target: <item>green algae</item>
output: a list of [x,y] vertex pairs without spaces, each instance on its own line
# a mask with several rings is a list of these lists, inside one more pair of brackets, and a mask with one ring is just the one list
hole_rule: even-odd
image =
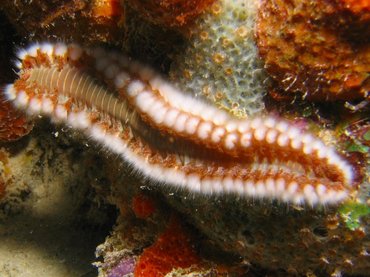
[[360,143],[349,143],[346,148],[347,152],[357,152],[361,153],[366,154],[370,152],[370,147],[367,146]]
[[366,204],[362,203],[354,202],[347,202],[339,208],[339,212],[347,227],[349,229],[353,231],[360,228],[361,226],[361,218],[370,215],[370,206]]

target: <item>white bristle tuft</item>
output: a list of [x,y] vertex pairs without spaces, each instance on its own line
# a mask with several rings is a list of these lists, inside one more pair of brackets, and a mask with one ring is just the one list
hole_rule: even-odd
[[173,127],[176,121],[177,117],[179,114],[180,113],[178,109],[174,108],[170,108],[167,112],[164,119],[164,125],[171,128]]
[[42,104],[40,100],[41,99],[36,98],[32,98],[29,103],[29,109],[34,113],[39,113],[41,110]]
[[54,45],[54,56],[64,57],[67,53],[68,49],[66,45],[62,43],[58,43]]
[[16,91],[13,85],[14,84],[9,84],[5,86],[4,91],[5,96],[7,100],[12,101],[16,99],[17,95]]
[[55,109],[55,115],[57,119],[62,120],[66,120],[68,115],[67,109],[62,105],[57,105]]
[[18,59],[23,60],[25,59],[28,54],[28,51],[26,49],[22,48],[22,49],[17,50],[16,55]]
[[198,137],[202,139],[204,139],[208,138],[209,135],[211,130],[212,130],[212,124],[209,122],[204,122],[204,121],[199,125],[198,130]]
[[235,145],[238,139],[238,138],[237,134],[233,133],[229,134],[228,134],[225,139],[225,147],[228,149],[232,149],[237,145]]
[[26,50],[28,55],[34,57],[38,56],[37,55],[38,50],[40,49],[40,45],[37,43],[36,43],[32,45]]
[[14,62],[15,67],[18,69],[22,69],[23,67],[23,65],[21,61],[18,60]]
[[42,105],[41,110],[46,114],[51,114],[53,112],[54,108],[55,108],[53,103],[51,99],[47,97],[44,97],[42,100]]
[[188,119],[185,124],[185,131],[189,134],[194,134],[197,129],[198,125],[200,121],[200,119],[196,117],[192,117]]
[[220,127],[216,127],[213,131],[211,137],[212,142],[217,143],[219,143],[226,132],[224,128]]
[[44,53],[50,57],[53,55],[54,47],[52,44],[48,43],[42,43],[40,46],[40,50]]
[[134,80],[128,85],[127,90],[127,94],[131,97],[135,97],[145,89],[145,85],[142,81],[138,80]]
[[24,91],[20,91],[17,96],[16,99],[17,104],[21,105],[21,106],[25,107],[27,106],[29,101],[29,97],[27,93]]

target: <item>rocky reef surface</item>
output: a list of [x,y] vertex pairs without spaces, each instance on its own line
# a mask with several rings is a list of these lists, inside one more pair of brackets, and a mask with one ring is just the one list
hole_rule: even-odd
[[145,178],[120,158],[68,126],[52,125],[44,118],[30,118],[1,99],[0,113],[0,276],[237,276],[368,276],[370,269],[370,76],[370,2],[342,0],[316,1],[254,1],[250,0],[180,1],[160,0],[144,1],[104,0],[22,1],[4,0],[0,5],[0,25],[4,31],[0,36],[0,84],[11,83],[16,77],[13,71],[13,50],[34,41],[58,41],[79,43],[84,46],[100,45],[118,50],[152,66],[183,90],[201,101],[206,101],[241,118],[266,114],[274,114],[294,121],[337,149],[353,166],[355,174],[355,189],[346,201],[333,206],[294,205],[271,200],[248,199],[234,195],[201,195],[153,182]]

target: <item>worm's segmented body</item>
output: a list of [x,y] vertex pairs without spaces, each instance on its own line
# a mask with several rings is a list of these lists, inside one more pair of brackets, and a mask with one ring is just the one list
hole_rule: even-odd
[[251,197],[276,199],[287,202],[317,204],[337,203],[346,198],[349,194],[353,180],[352,168],[335,150],[325,145],[322,141],[285,120],[270,116],[242,120],[234,118],[225,112],[182,93],[149,68],[114,52],[109,52],[102,49],[83,49],[76,45],[46,44],[37,44],[19,52],[19,79],[5,89],[6,96],[18,106],[33,114],[44,113],[56,120],[62,121],[84,131],[90,136],[121,156],[146,176],[156,181],[185,188],[193,191],[207,193],[234,193]]

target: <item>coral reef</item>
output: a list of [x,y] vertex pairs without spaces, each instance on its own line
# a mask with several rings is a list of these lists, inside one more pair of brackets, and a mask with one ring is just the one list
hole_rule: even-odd
[[[338,100],[367,99],[370,88],[370,47],[368,43],[362,43],[343,37],[340,32],[334,31],[344,29],[339,26],[343,24],[352,30],[346,17],[342,16],[342,7],[335,1],[270,1],[266,0],[260,5],[256,32],[259,51],[264,60],[266,69],[282,90],[291,93],[297,92],[304,98],[323,101],[332,100]],[[368,24],[363,24],[367,31],[360,33],[366,40],[369,31]]]
[[[177,106],[182,113],[185,106],[193,113],[204,97],[209,102],[240,117],[260,116],[266,112],[265,105],[276,114],[263,121],[254,120],[251,141],[253,146],[275,142],[274,131],[289,129],[289,135],[300,141],[302,132],[310,131],[316,135],[314,155],[306,137],[300,150],[304,156],[282,155],[287,139],[281,139],[281,148],[278,153],[269,146],[252,152],[259,157],[269,156],[288,160],[287,166],[292,166],[291,159],[307,165],[324,153],[321,142],[333,146],[339,151],[336,159],[352,165],[343,175],[350,176],[354,167],[353,185],[346,195],[349,200],[337,206],[311,206],[315,199],[308,185],[305,193],[308,204],[283,203],[277,200],[244,199],[231,194],[216,196],[212,191],[235,182],[213,180],[209,195],[199,195],[143,177],[136,169],[105,147],[94,143],[75,130],[76,124],[85,124],[84,117],[68,117],[70,127],[53,127],[41,119],[30,134],[17,141],[0,144],[0,275],[17,276],[31,272],[32,276],[40,276],[40,271],[51,276],[89,276],[97,273],[90,265],[92,250],[97,244],[95,265],[100,277],[144,276],[268,276],[367,276],[370,271],[370,129],[368,108],[343,112],[343,103],[316,103],[295,100],[287,109],[286,103],[265,98],[267,79],[259,59],[253,33],[256,28],[258,46],[271,76],[277,100],[299,98],[306,93],[309,100],[350,100],[366,102],[369,85],[369,0],[289,1],[262,1],[257,25],[255,24],[258,1],[250,0],[183,1],[179,0],[124,1],[108,0],[20,1],[4,0],[0,9],[9,19],[4,30],[16,30],[18,37],[0,35],[1,83],[10,83],[15,79],[10,61],[13,45],[21,45],[31,40],[56,40],[80,42],[85,46],[105,42],[110,46],[117,46],[136,58],[149,63],[158,71],[170,76],[188,95]],[[87,67],[86,74],[94,73],[94,80],[108,80],[104,93],[124,83],[126,75],[117,73],[129,73],[129,82],[137,85],[154,72],[130,59],[115,60],[120,54],[105,49],[85,63],[88,53],[74,45],[67,61],[73,65],[69,69]],[[152,128],[159,128],[164,135],[160,137],[148,136],[146,141],[166,149],[182,131],[167,131],[161,113],[153,113],[151,108],[140,110],[140,114]],[[171,95],[179,96],[172,86],[156,75],[159,81],[150,92],[156,104],[174,105]],[[108,120],[111,114],[94,109],[91,124],[105,122],[103,131],[96,128],[93,135],[108,138],[110,144],[120,149],[116,141],[104,131],[124,126]],[[212,152],[225,156],[240,147],[235,142],[235,126],[228,121],[225,131],[230,132],[222,147],[215,143]],[[39,104],[44,98],[33,98],[36,91],[19,93],[18,103],[31,102],[33,111],[53,107]],[[271,198],[271,181],[263,174],[255,174],[261,181],[249,195],[265,193]],[[165,156],[145,150],[134,154],[146,161],[159,160],[158,166],[166,166]],[[51,98],[70,108],[81,111],[85,101],[65,102],[65,96]],[[41,56],[46,61],[51,48],[45,43],[41,48],[28,49],[28,54]],[[205,140],[199,136],[184,149],[193,149],[194,155],[202,155],[203,147],[192,147]],[[189,170],[188,156],[175,157],[177,169]],[[129,88],[132,104],[136,107],[135,97],[142,95],[142,85]],[[126,133],[132,147],[143,146],[135,131]],[[273,127],[277,117],[289,118],[293,125]],[[333,171],[319,166],[309,174],[333,175]],[[204,111],[222,112],[207,105],[207,109],[198,111],[205,119],[217,120]],[[197,188],[197,178],[183,178],[185,184]],[[117,112],[108,98],[102,111]],[[210,163],[197,159],[192,164],[206,169]],[[266,160],[262,158],[258,170],[266,170]],[[38,63],[29,57],[28,70]],[[236,168],[232,176],[238,176],[245,168]],[[328,157],[321,160],[320,165],[334,161]],[[107,206],[107,202],[117,208],[118,215]],[[222,167],[217,167],[216,174],[226,174]],[[3,118],[14,117],[8,109]],[[52,78],[51,71],[40,75]],[[196,3],[200,9],[190,10]],[[297,203],[302,194],[295,194]],[[235,151],[239,157],[246,152]],[[164,177],[163,170],[155,176]],[[94,61],[99,55],[99,66]],[[65,63],[59,58],[59,67]],[[101,84],[93,83],[96,90]]]
[[138,0],[127,0],[130,6],[134,9],[144,18],[155,24],[160,25],[167,28],[170,27],[180,27],[188,24],[194,21],[214,0],[152,0],[148,1]]
[[225,109],[240,117],[244,117],[260,113],[264,107],[263,98],[265,94],[264,82],[266,78],[259,58],[254,40],[254,31],[257,5],[258,1],[230,1],[222,0],[214,3],[201,18],[195,22],[196,27],[192,28],[185,43],[186,46],[184,50],[180,48],[181,52],[176,55],[169,74],[171,78],[182,90],[195,96],[204,96],[221,108]]

